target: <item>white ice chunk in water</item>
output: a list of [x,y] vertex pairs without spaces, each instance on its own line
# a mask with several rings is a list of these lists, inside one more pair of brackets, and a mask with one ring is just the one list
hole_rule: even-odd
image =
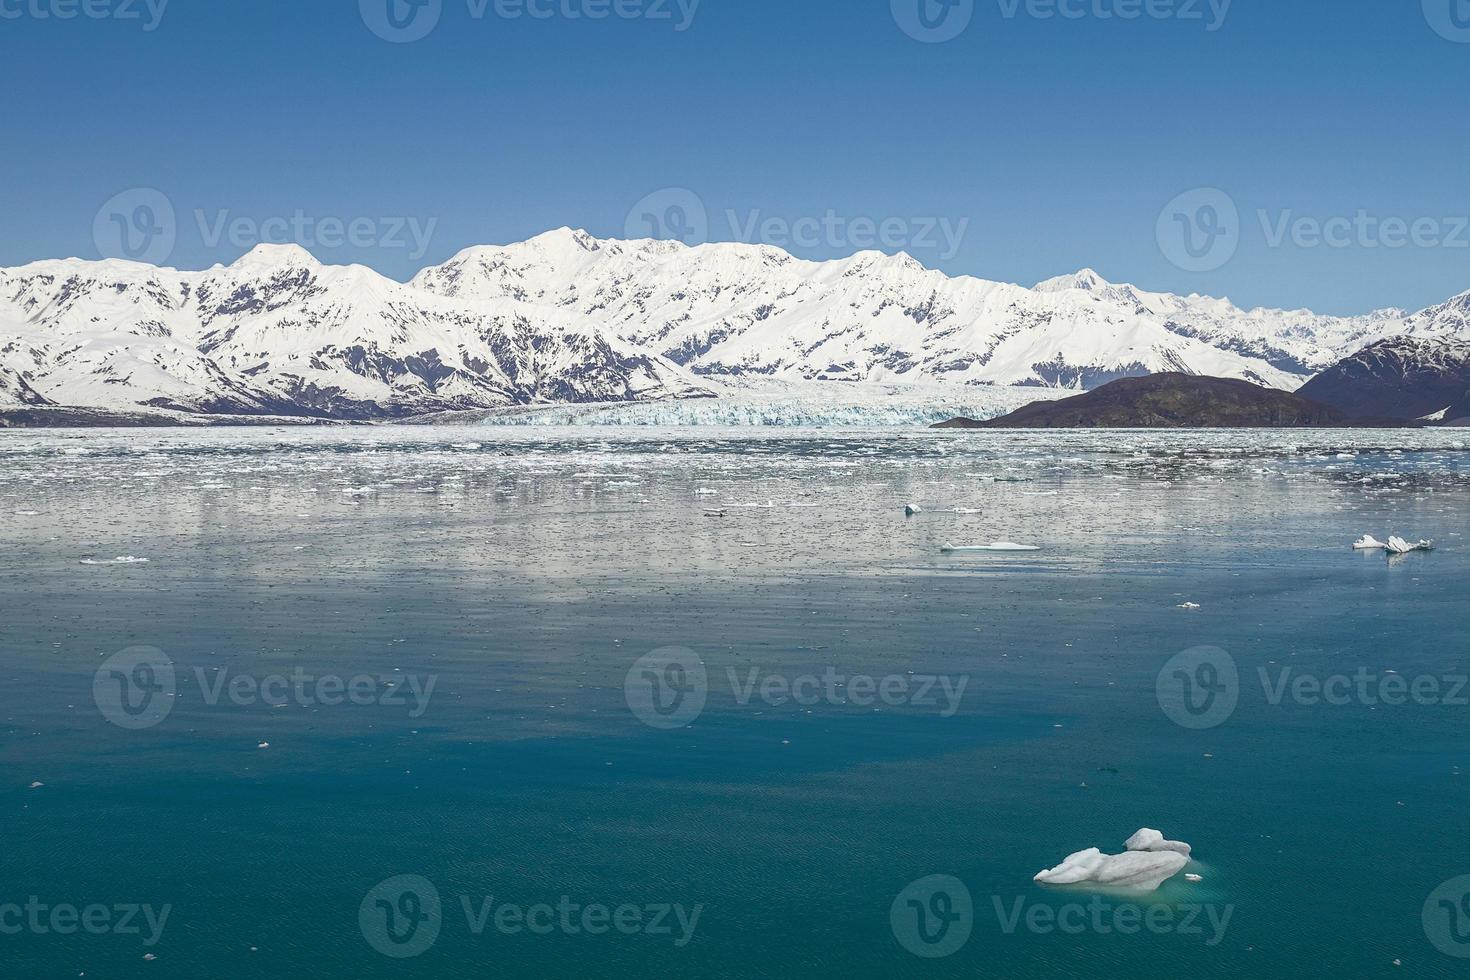
[[1362,538],[1355,542],[1353,546],[1354,550],[1386,550],[1389,545],[1379,541],[1370,534],[1365,534]]
[[1154,852],[1130,851],[1120,855],[1105,855],[1095,847],[1068,856],[1058,867],[1040,872],[1034,879],[1037,883],[1057,885],[1080,884],[1095,884],[1151,892],[1184,869],[1190,861],[1185,855],[1171,851]]
[[1433,541],[1422,540],[1416,544],[1411,544],[1401,537],[1391,536],[1387,545],[1387,550],[1394,554],[1402,555],[1417,551],[1433,551]]
[[994,542],[988,545],[974,546],[957,546],[950,544],[946,544],[940,549],[944,553],[999,552],[1039,552],[1041,547],[1010,542]]
[[1188,856],[1193,852],[1189,844],[1165,839],[1164,835],[1159,831],[1147,828],[1142,828],[1125,843],[1127,850],[1138,852],[1149,852],[1172,851]]
[[1038,883],[1055,885],[1092,884],[1143,891],[1153,891],[1188,866],[1191,849],[1187,843],[1167,840],[1159,831],[1143,828],[1128,840],[1126,853],[1118,855],[1103,854],[1097,847],[1070,854],[1058,867],[1039,872],[1034,879]]
[[906,516],[911,517],[923,513],[922,508],[913,504],[908,504],[905,509]]

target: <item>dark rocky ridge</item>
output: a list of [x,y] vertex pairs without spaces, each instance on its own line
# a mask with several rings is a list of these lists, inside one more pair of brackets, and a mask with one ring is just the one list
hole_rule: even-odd
[[1401,426],[1412,424],[1397,420],[1355,420],[1342,410],[1287,392],[1261,387],[1245,381],[1172,373],[1116,381],[1087,393],[1058,401],[1032,403],[1006,416],[988,421],[958,419],[938,424],[936,428],[1294,428],[1386,425]]
[[1348,357],[1309,381],[1298,393],[1304,397],[1338,408],[1352,416],[1390,416],[1419,419],[1445,412],[1445,424],[1470,424],[1470,343],[1460,340],[1397,337],[1378,342]]

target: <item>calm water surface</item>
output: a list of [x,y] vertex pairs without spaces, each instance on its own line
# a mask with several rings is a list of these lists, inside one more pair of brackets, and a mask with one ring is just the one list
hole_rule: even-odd
[[[1464,977],[1470,918],[1430,895],[1470,869],[1470,705],[1455,679],[1470,671],[1470,459],[1464,433],[958,433],[424,429],[0,432],[0,976],[113,978],[440,977]],[[1040,889],[1031,876],[1087,845],[1116,851],[1142,825],[1194,844],[1198,884],[1176,880],[1148,898]],[[162,929],[65,931],[56,907],[169,910]],[[1392,561],[1348,547],[1363,532],[1435,538],[1438,550]],[[634,688],[704,698],[703,710],[675,728],[627,691]],[[942,555],[942,544],[1034,543],[1038,553]],[[690,650],[691,671],[633,669],[665,647]],[[516,928],[515,912],[552,905],[549,930]],[[1362,676],[1328,704],[1311,685]],[[1212,652],[1178,674],[1170,658],[1201,646]],[[1217,700],[1170,700],[1186,679]],[[1396,676],[1420,695],[1389,704]],[[325,704],[338,681],[364,696]],[[1135,915],[1154,914],[1155,927],[1119,931]]]

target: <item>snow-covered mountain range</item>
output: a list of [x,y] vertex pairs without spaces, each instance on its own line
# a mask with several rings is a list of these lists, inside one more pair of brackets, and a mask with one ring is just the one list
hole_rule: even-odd
[[721,397],[775,382],[784,387],[840,381],[862,385],[1026,386],[1037,397],[1089,388],[1120,377],[1171,371],[1244,379],[1287,390],[1372,341],[1389,336],[1470,337],[1470,293],[1416,314],[1392,309],[1344,319],[1301,311],[1241,310],[1225,299],[1155,293],[1107,282],[1089,270],[1026,287],[930,271],[908,256],[865,252],[839,261],[807,262],[771,246],[604,240],[563,228],[515,245],[470,248],[404,285],[361,266],[323,266],[299,246],[259,246],[230,266],[190,272],[119,261],[56,260],[0,271],[0,405],[55,405],[216,413],[394,418],[430,412],[555,403],[598,403]]

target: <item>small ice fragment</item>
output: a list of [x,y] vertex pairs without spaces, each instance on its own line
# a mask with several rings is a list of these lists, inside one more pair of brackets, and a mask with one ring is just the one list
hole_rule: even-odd
[[1193,883],[1199,883],[1203,881],[1202,876],[1190,873],[1185,875],[1186,881]]
[[1401,555],[1417,551],[1433,551],[1433,541],[1422,540],[1416,544],[1411,544],[1401,537],[1391,536],[1386,549],[1392,553]]
[[93,566],[104,565],[120,565],[148,563],[151,559],[133,556],[119,556],[110,560],[82,559],[80,564]]
[[1040,551],[1040,547],[1010,542],[994,542],[988,545],[976,546],[955,546],[951,544],[945,544],[940,550],[944,553],[993,552],[1033,552]]
[[1388,545],[1379,541],[1370,534],[1365,534],[1362,538],[1355,542],[1353,546],[1354,550],[1386,550]]
[[39,781],[33,781],[29,786],[31,790],[42,788],[45,784]]
[[905,509],[905,513],[907,517],[912,517],[922,513],[922,508],[913,504],[908,504]]
[[1186,602],[1178,605],[1178,608],[1186,610],[1197,610],[1203,608],[1200,604],[1192,602]]
[[270,748],[270,742],[263,741],[258,744],[257,748],[261,750]]

